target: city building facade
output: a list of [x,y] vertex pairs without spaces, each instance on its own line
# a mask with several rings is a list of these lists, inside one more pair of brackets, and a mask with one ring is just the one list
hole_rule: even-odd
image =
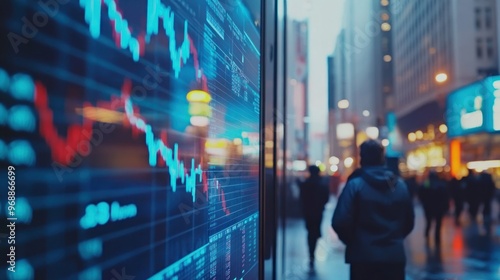
[[[446,124],[447,98],[450,93],[470,84],[498,74],[499,67],[497,5],[495,0],[458,1],[406,0],[392,0],[394,63],[394,89],[395,113],[405,140],[406,161],[403,167],[410,171],[418,171],[428,167],[449,170],[451,156],[450,140],[447,136],[448,129]],[[452,173],[456,176],[459,171],[455,168]]]
[[330,105],[335,102],[335,108],[330,108],[329,122],[330,126],[330,153],[333,158],[332,162],[340,161],[338,166],[342,174],[348,174],[358,165],[357,148],[362,141],[369,138],[387,139],[389,133],[386,124],[386,114],[394,108],[393,95],[393,74],[392,39],[391,30],[392,20],[389,0],[378,1],[361,0],[359,1],[346,1],[342,29],[337,38],[331,68],[333,72],[332,91]]
[[286,136],[288,140],[287,149],[289,152],[287,165],[291,165],[291,161],[298,160],[307,161],[309,152],[308,139],[307,104],[308,88],[308,46],[307,42],[308,34],[308,20],[289,20],[287,31],[287,40],[290,44],[287,44],[287,76],[290,80],[287,84],[286,111],[287,125]]

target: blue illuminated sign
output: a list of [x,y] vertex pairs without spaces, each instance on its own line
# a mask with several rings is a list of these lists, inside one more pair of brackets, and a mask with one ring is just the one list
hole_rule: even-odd
[[398,134],[397,125],[397,120],[396,116],[394,112],[389,112],[386,116],[386,120],[388,132],[388,145],[386,148],[386,153],[387,157],[400,157],[402,154],[400,150],[401,150],[401,140]]
[[448,128],[448,137],[456,137],[481,132],[491,132],[500,131],[500,76],[495,76],[470,84],[455,91],[450,94],[447,99],[446,121]]
[[496,76],[485,79],[485,86],[487,94],[484,99],[485,112],[485,125],[488,131],[493,132],[500,131],[500,76]]

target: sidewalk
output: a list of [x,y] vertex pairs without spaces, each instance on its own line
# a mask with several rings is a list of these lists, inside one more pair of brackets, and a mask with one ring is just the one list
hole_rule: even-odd
[[[420,206],[415,206],[416,220],[415,228],[407,239],[406,248],[408,257],[407,274],[406,280],[500,280],[500,226],[494,224],[489,237],[480,225],[466,224],[461,228],[456,228],[451,218],[446,218],[443,224],[441,249],[436,250],[432,240],[428,245],[424,238],[424,218]],[[349,280],[349,266],[344,263],[344,254],[345,248],[331,228],[330,223],[336,203],[336,198],[332,197],[326,207],[322,228],[323,236],[318,243],[316,254],[316,268],[314,273],[310,273],[308,263],[308,254],[306,238],[307,234],[303,220],[299,219],[288,219],[286,229],[286,270],[285,279],[298,280],[324,280],[328,279],[343,280]]]
[[310,273],[309,268],[307,242],[307,230],[306,232],[304,221],[300,219],[289,219],[287,222],[285,242],[286,242],[286,270],[285,279],[289,280],[304,280],[308,279],[313,280],[333,279],[340,280],[348,279],[349,273],[349,267],[344,261],[344,256],[345,248],[331,228],[331,221],[336,203],[336,198],[332,197],[326,207],[322,227],[322,237],[318,242],[316,253],[316,260],[315,273]]
[[408,256],[407,279],[414,280],[436,280],[440,279],[467,280],[500,280],[500,227],[498,223],[494,223],[488,236],[483,226],[482,222],[475,224],[468,222],[466,215],[462,215],[462,221],[465,221],[462,227],[455,227],[452,217],[448,217],[443,221],[442,240],[440,248],[436,247],[432,239],[428,245],[424,238],[424,220],[421,207],[416,207],[416,224],[414,230],[407,240],[407,245],[406,247]]

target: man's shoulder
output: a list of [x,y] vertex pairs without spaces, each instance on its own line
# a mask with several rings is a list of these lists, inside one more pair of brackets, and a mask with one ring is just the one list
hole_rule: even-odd
[[397,180],[397,184],[401,186],[408,187],[409,184],[401,177],[397,175],[396,174],[397,178],[396,176]]
[[354,191],[359,191],[362,187],[362,186],[367,184],[364,179],[360,176],[355,176],[353,177],[348,179],[345,184],[344,189]]
[[347,181],[348,182],[351,180],[358,178],[360,178],[362,176],[362,172],[363,172],[361,168],[358,168],[356,169],[348,176]]
[[404,181],[400,176],[398,179],[397,187],[398,186],[400,188],[405,190],[408,194],[409,195],[411,196],[412,193],[411,186]]
[[358,184],[365,181],[364,180],[361,176],[355,176],[353,177],[349,177],[346,182],[346,185],[350,185],[349,184],[353,185]]

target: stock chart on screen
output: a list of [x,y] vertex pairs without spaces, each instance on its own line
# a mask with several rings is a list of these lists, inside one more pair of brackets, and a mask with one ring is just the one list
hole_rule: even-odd
[[224,0],[7,0],[0,10],[1,49],[0,66],[0,158],[2,182],[15,179],[15,188],[0,187],[0,219],[7,225],[14,222],[15,230],[4,225],[0,231],[0,245],[5,261],[1,263],[0,279],[77,279],[81,280],[162,279],[258,279],[260,87],[260,1]]

